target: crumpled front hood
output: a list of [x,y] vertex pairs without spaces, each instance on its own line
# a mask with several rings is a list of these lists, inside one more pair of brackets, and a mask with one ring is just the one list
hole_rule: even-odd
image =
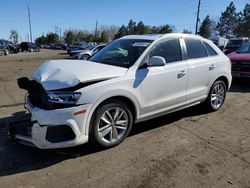
[[42,84],[43,88],[46,90],[54,90],[67,88],[75,86],[80,83],[83,83],[91,81],[95,81],[103,79],[107,79],[121,76],[128,72],[126,68],[119,67],[97,63],[89,61],[75,60],[51,60],[43,63],[33,75],[33,79]]

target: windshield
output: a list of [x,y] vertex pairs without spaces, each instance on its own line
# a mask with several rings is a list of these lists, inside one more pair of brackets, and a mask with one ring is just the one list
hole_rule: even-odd
[[237,53],[250,53],[250,42],[247,42],[243,44],[240,48],[235,51]]
[[89,59],[92,61],[99,63],[111,65],[128,68],[132,66],[140,56],[147,47],[151,44],[152,40],[134,39],[121,39],[113,42],[108,45]]

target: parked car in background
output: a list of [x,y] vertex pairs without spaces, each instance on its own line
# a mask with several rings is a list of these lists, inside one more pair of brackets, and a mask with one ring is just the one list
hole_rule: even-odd
[[11,42],[6,40],[0,40],[0,53],[6,55],[10,54],[11,53],[18,53],[19,51],[19,47],[15,45]]
[[69,56],[72,58],[76,58],[77,60],[77,56],[75,56],[82,52],[87,51],[93,50],[95,47],[96,46],[88,46],[83,49],[81,49],[75,48],[77,49],[73,49],[69,52]]
[[73,45],[68,45],[67,50],[68,55],[71,51],[76,50],[84,50],[85,49],[89,46],[87,42],[83,41],[84,42],[77,43],[71,44]]
[[20,47],[21,52],[27,51],[32,52],[39,52],[40,50],[40,48],[37,44],[29,42],[23,42],[19,45]]
[[55,44],[53,47],[53,49],[58,50],[66,50],[67,48],[67,44]]
[[10,136],[18,142],[35,146],[39,148],[57,148],[75,146],[90,141],[99,147],[108,148],[118,145],[128,136],[134,123],[143,121],[201,103],[210,111],[218,111],[222,106],[231,83],[231,64],[229,58],[222,53],[211,41],[198,36],[185,34],[166,34],[164,35],[134,35],[126,36],[114,41],[83,63],[79,60],[56,60],[46,61],[33,75],[33,80],[24,77],[17,80],[19,87],[28,91],[25,100],[25,106],[32,115],[30,120],[25,123],[10,124],[9,129]]
[[232,76],[235,77],[249,77],[250,79],[250,42],[246,42],[238,49],[236,51],[229,54],[228,55],[232,63]]
[[224,50],[224,53],[227,54],[228,54],[235,51],[237,49],[241,47],[243,43],[244,44],[246,42],[250,41],[249,40],[248,38],[240,38],[236,39],[231,39],[226,46]]
[[213,42],[221,51],[225,51],[224,50],[229,41],[228,39],[218,36],[212,36],[208,39],[212,41],[213,41]]
[[103,45],[92,46],[86,49],[87,50],[80,51],[71,57],[74,59],[88,60],[90,57],[99,51],[107,45],[105,44],[101,44]]

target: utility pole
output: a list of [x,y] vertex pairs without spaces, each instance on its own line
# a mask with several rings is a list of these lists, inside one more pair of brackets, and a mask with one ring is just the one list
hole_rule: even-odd
[[200,10],[200,6],[201,0],[199,0],[198,5],[197,15],[196,24],[196,28],[195,33],[197,36],[198,32],[198,28],[199,18]]
[[29,4],[28,6],[28,11],[29,23],[30,37],[30,42],[32,42],[32,33],[31,24],[30,11]]
[[96,21],[95,36],[97,37],[97,31],[98,25],[98,21]]
[[60,29],[60,35],[59,39],[60,37],[60,42],[62,42],[61,31],[61,27]]

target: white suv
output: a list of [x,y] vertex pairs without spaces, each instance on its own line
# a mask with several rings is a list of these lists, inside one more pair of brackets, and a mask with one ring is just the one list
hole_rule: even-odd
[[99,146],[106,148],[115,146],[122,142],[128,135],[133,124],[201,103],[207,108],[213,111],[220,109],[225,99],[226,93],[231,84],[231,64],[229,59],[210,41],[198,36],[183,34],[167,34],[163,35],[148,35],[126,36],[114,41],[97,53],[88,61],[51,60],[44,63],[33,75],[33,80],[22,78],[18,80],[19,87],[28,90],[25,103],[27,108],[31,114],[31,121],[24,123],[10,125],[9,130],[11,137],[22,143],[34,145],[39,148],[57,148],[74,146],[90,141]]

